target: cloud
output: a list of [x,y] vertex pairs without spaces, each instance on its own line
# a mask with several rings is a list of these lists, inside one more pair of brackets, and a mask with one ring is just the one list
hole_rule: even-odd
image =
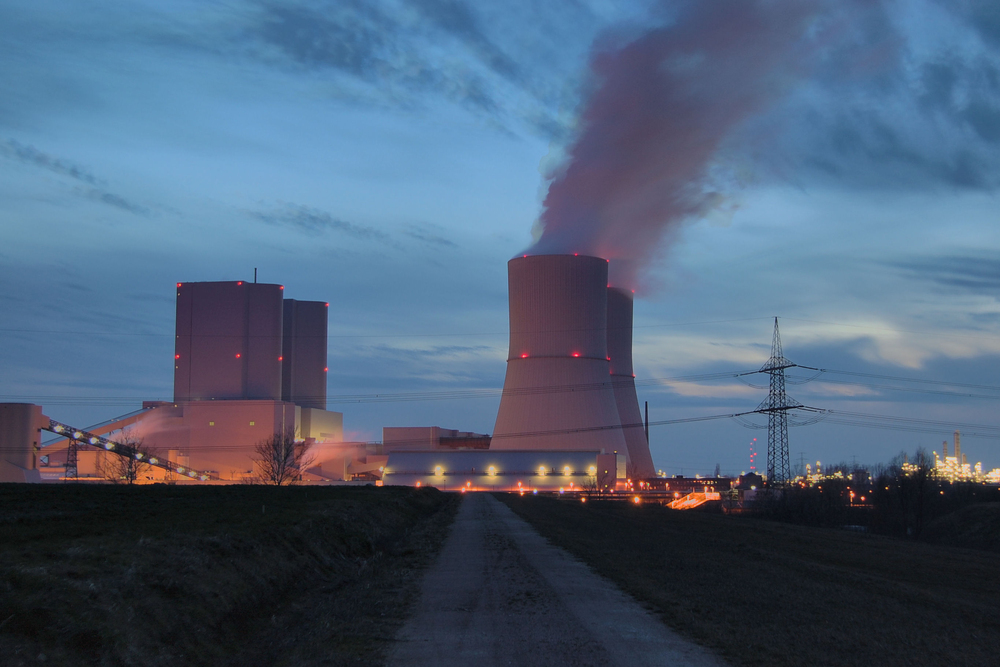
[[9,139],[4,143],[0,145],[0,155],[31,165],[43,168],[55,173],[95,186],[102,186],[103,182],[85,168],[68,160],[58,158],[41,151],[33,146],[22,144],[13,139]]
[[150,211],[146,208],[130,201],[119,195],[100,189],[93,188],[85,191],[84,195],[88,198],[101,203],[135,214],[144,216],[149,215]]
[[78,189],[74,191],[91,200],[131,213],[144,216],[150,213],[149,209],[105,189],[106,182],[95,175],[85,168],[71,161],[53,156],[30,145],[22,144],[13,139],[9,139],[0,146],[0,154],[25,164],[42,168],[57,174],[68,177],[94,187]]
[[247,215],[273,226],[285,227],[310,236],[318,236],[332,232],[363,240],[389,242],[389,235],[373,227],[347,222],[334,217],[328,212],[302,205],[286,204],[280,208],[270,211],[246,211]]
[[464,42],[494,71],[511,80],[521,79],[521,67],[500,49],[485,33],[469,5],[453,0],[418,0],[415,4],[436,26],[458,37]]
[[1000,257],[991,257],[963,255],[949,255],[914,259],[890,263],[890,266],[902,269],[909,275],[936,283],[947,288],[956,288],[961,291],[992,296],[996,295],[1000,289]]
[[431,226],[426,225],[422,226],[414,225],[407,225],[404,229],[404,234],[428,244],[452,248],[458,248],[457,244],[435,232]]

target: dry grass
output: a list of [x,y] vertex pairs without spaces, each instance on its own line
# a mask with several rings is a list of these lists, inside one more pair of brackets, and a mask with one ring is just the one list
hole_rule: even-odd
[[997,611],[1000,598],[1000,554],[875,537],[829,529],[819,529],[701,513],[671,511],[658,506],[572,501],[549,498],[497,495],[552,542],[566,548],[660,614],[667,624],[739,665],[865,665],[997,665],[1000,627]]
[[417,572],[436,550],[456,507],[454,499],[433,489],[373,488],[174,487],[52,486],[0,485],[0,664],[166,665],[343,664],[378,661],[416,592]]

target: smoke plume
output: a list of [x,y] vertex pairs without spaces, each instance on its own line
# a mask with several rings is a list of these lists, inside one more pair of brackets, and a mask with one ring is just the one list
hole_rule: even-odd
[[[853,0],[701,0],[683,5],[671,22],[627,41],[609,34],[592,52],[589,92],[585,94],[575,136],[566,149],[566,161],[551,178],[530,254],[579,252],[619,260],[625,271],[612,277],[616,284],[635,287],[637,272],[662,248],[681,223],[730,205],[729,194],[766,172],[799,185],[808,172],[857,186],[898,173],[913,181],[921,170],[931,181],[949,182],[941,147],[909,140],[902,117],[926,91],[903,81],[906,44],[884,2]],[[873,179],[863,174],[862,160],[872,171]],[[885,144],[905,146],[906,150],[886,150]]]

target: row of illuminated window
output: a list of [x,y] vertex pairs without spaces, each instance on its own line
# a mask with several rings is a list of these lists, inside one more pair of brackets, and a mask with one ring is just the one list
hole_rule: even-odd
[[[586,472],[572,470],[570,466],[565,466],[560,470],[555,469],[544,466],[540,466],[534,473],[543,477],[552,474],[566,476],[594,476],[597,472],[596,466],[590,466]],[[435,466],[433,473],[435,476],[456,475],[469,475],[470,471],[458,471],[446,472],[443,466]],[[510,472],[503,472],[498,470],[496,466],[490,466],[484,471],[488,476],[507,475],[523,475],[524,471]]]

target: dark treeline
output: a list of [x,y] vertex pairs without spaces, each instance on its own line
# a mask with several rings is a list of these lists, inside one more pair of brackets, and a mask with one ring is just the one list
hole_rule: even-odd
[[879,534],[920,539],[929,523],[977,503],[1000,502],[1000,489],[995,485],[971,482],[952,482],[934,476],[933,459],[923,450],[918,450],[912,458],[902,453],[887,464],[878,464],[869,468],[859,465],[843,464],[827,467],[827,474],[841,472],[841,477],[827,477],[821,482],[811,485],[796,484],[780,492],[765,495],[758,505],[758,515],[777,520],[807,525],[831,527],[849,527]]

